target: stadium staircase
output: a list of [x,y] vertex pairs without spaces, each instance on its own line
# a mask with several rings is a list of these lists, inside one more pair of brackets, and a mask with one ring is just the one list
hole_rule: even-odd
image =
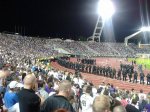
[[[113,84],[114,86],[119,88],[120,89],[131,90],[132,88],[136,89],[134,90],[138,92],[141,90],[139,89],[143,89],[144,93],[146,93],[150,92],[150,84],[149,86],[140,84],[139,83],[135,84],[127,82],[114,79],[108,78],[101,76],[96,75],[87,73],[82,73],[83,78],[91,82],[95,85],[97,86],[103,82]],[[75,72],[74,70],[65,68],[61,66],[56,62],[53,62],[51,63],[52,67],[56,68],[60,70],[66,70],[74,73]]]
[[90,50],[90,52],[95,54],[97,55],[100,54],[96,51],[92,49],[88,46],[86,45],[82,42],[80,42],[81,45],[86,47],[89,52]]
[[122,55],[108,43],[107,44],[109,48],[110,48],[120,56]]

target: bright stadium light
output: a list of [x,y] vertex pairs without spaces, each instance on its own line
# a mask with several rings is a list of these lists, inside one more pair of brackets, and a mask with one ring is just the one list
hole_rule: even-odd
[[115,12],[115,9],[113,4],[111,0],[99,0],[98,4],[96,5],[98,5],[97,12],[99,14],[96,25],[94,30],[92,38],[94,42],[95,40],[94,39],[98,40],[96,39],[98,39],[99,43],[101,40],[100,39],[102,35],[103,30],[105,26],[106,21],[107,22],[111,22],[112,21],[108,21],[112,16]]
[[128,40],[143,32],[150,32],[150,27],[148,26],[149,27],[145,27],[139,28],[141,29],[136,32],[126,37],[125,38],[125,43],[126,47],[128,44]]
[[101,16],[103,20],[110,18],[111,18],[111,16],[115,13],[115,9],[113,4],[111,0],[100,0],[98,6],[98,12],[100,16]]
[[141,30],[142,32],[149,31],[150,31],[150,27],[142,27]]

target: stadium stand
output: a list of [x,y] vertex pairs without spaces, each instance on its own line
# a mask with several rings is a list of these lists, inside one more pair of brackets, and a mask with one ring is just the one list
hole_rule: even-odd
[[[8,34],[1,33],[0,36],[0,92],[1,95],[0,100],[0,108],[2,112],[56,112],[86,112],[84,111],[93,112],[109,111],[114,112],[118,109],[126,110],[128,112],[132,109],[141,112],[145,111],[149,111],[150,101],[150,95],[149,91],[150,87],[148,85],[136,84],[131,84],[131,83],[119,80],[87,73],[83,73],[70,69],[60,66],[57,62],[57,58],[50,61],[49,57],[59,55],[59,51],[57,51],[57,48],[60,48],[66,51],[70,54],[77,55],[82,55],[86,57],[125,57],[135,57],[137,53],[150,53],[149,47],[143,49],[139,48],[134,44],[130,44],[126,47],[123,43],[102,43],[92,42],[70,41],[66,41],[59,39],[50,39],[24,36]],[[68,64],[72,63],[75,63],[69,60]],[[113,68],[113,62],[109,69]],[[140,92],[138,88],[142,88]]]

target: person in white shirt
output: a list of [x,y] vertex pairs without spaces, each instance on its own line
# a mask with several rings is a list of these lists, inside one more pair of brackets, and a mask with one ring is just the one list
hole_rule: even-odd
[[85,83],[83,79],[81,77],[78,79],[78,83],[80,87],[81,89],[84,83]]
[[54,72],[55,71],[51,70],[48,72],[48,76],[50,76],[54,74]]
[[78,84],[79,80],[76,75],[73,79],[74,83],[74,84]]
[[92,109],[93,99],[90,95],[92,91],[92,87],[90,86],[85,85],[83,88],[84,91],[85,89],[85,92],[81,95],[80,100],[81,108],[82,106],[82,111],[80,112],[93,112]]
[[56,70],[53,75],[55,77],[53,78],[59,79],[58,76],[58,72]]
[[92,91],[93,97],[94,98],[100,94],[97,94],[97,91],[96,87],[92,87]]
[[147,97],[146,94],[144,94],[142,89],[141,88],[139,95],[138,93],[139,99],[140,102],[143,98],[145,101]]
[[105,87],[106,89],[106,86],[104,82],[100,84],[99,87],[100,88],[104,89]]
[[9,112],[20,112],[19,103],[16,103],[16,104],[9,108],[8,111]]
[[71,89],[73,90],[73,91],[76,97],[78,91],[77,90],[76,85],[74,83]]

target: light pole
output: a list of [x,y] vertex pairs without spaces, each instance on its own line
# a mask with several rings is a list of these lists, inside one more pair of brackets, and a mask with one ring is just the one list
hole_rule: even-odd
[[100,0],[98,4],[98,10],[97,8],[98,16],[97,22],[93,33],[92,40],[93,38],[93,42],[95,38],[98,38],[100,43],[101,40],[100,40],[102,33],[105,23],[106,20],[111,18],[114,13],[115,13],[115,9],[113,4],[111,0]]

